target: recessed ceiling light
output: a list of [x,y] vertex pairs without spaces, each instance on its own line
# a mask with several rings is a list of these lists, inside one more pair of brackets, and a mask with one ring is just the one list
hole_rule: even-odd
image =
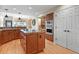
[[13,8],[13,10],[16,10],[16,8]]
[[21,12],[18,12],[18,14],[21,14]]
[[32,9],[32,7],[27,7],[30,9]]
[[9,9],[4,9],[7,11]]
[[0,13],[2,11],[0,8]]
[[35,15],[39,14],[37,13],[36,11]]

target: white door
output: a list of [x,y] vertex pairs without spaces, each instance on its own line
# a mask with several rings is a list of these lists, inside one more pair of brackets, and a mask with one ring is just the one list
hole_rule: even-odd
[[66,47],[66,18],[63,13],[64,12],[61,12],[57,13],[55,17],[57,18],[54,20],[54,27],[55,25],[54,31],[55,39],[55,43],[56,43],[64,47]]
[[[72,49],[77,52],[79,52],[79,15],[78,11],[79,13],[79,8],[78,6],[75,10],[75,11],[76,14],[74,14],[74,18],[72,22],[72,31],[73,35],[72,38],[73,42],[73,46]],[[76,12],[76,10],[77,10],[77,11]]]
[[[72,13],[71,13],[71,16],[69,17],[69,20],[67,19],[67,28],[69,30],[69,32],[67,32],[67,48],[73,50],[73,51],[79,52],[79,15],[78,12],[79,12],[79,8],[78,7],[76,9],[74,9],[75,7],[72,8]],[[77,12],[74,11],[77,10]],[[78,9],[78,10],[77,9]]]
[[[67,48],[77,52],[79,52],[79,6],[75,7],[74,7],[62,10],[60,10],[65,12],[57,12],[57,15],[54,21],[55,21],[54,24],[55,28],[54,28],[55,42],[60,45]],[[67,31],[64,31],[65,30]]]
[[72,26],[73,14],[73,8],[70,8],[69,7],[68,12],[66,16],[67,17],[66,22],[66,37],[67,35],[66,41],[67,47],[68,49],[72,49],[73,44],[72,41],[73,43],[72,37],[72,33],[73,35],[72,30]]

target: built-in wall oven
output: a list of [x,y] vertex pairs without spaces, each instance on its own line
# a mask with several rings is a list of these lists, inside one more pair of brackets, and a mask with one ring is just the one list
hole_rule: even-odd
[[45,30],[49,33],[52,33],[52,29],[47,29]]
[[53,28],[54,30],[53,25],[53,20],[49,20],[45,22],[46,26],[46,32],[49,34],[53,35]]

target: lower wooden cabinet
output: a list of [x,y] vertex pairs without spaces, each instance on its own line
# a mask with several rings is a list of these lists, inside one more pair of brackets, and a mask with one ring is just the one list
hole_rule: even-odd
[[5,43],[9,41],[14,40],[14,32],[10,30],[5,30],[7,31],[3,31],[2,34],[3,38],[2,43]]
[[2,31],[0,31],[0,45],[1,45],[3,40]]
[[15,29],[17,30],[4,30],[0,32],[0,45],[4,44],[5,43],[16,39],[20,39],[20,34],[19,30]]
[[21,38],[20,34],[20,30],[18,29],[16,30],[14,30],[15,36],[14,34],[15,38],[16,39],[20,39]]
[[32,34],[27,34],[26,39],[26,46],[27,50],[26,53],[36,53],[37,51],[37,33],[30,33]]
[[38,35],[38,51],[40,51],[44,49],[45,47],[45,33],[43,32],[39,32]]
[[46,34],[45,37],[46,39],[53,42],[53,35]]
[[[26,51],[26,38],[22,38],[24,39],[20,39],[21,45],[24,50],[25,51]],[[25,52],[25,53],[26,53],[27,52]]]
[[21,44],[26,53],[29,54],[35,53],[39,52],[45,48],[45,38],[44,33],[27,33],[25,36],[25,34],[21,32],[22,37],[24,37],[20,40],[21,42]]

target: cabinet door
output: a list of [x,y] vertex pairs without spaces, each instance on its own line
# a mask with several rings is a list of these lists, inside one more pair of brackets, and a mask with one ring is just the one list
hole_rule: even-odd
[[7,31],[3,31],[3,38],[2,43],[6,43],[6,42],[10,41],[11,36],[9,32]]
[[[72,29],[73,37],[72,35],[73,43],[73,50],[79,53],[79,15],[75,16],[77,18],[75,19],[74,20],[75,23],[73,23],[73,31]],[[74,36],[75,36],[75,37],[74,38]]]
[[2,35],[2,30],[0,33],[0,45],[2,45],[3,36]]
[[38,33],[38,51],[40,51],[44,49],[45,47],[45,33]]
[[67,40],[66,38],[67,42],[66,40],[67,44],[67,48],[72,50],[73,44],[73,40],[72,35],[73,37],[72,28],[72,22],[74,18],[73,13],[73,8],[69,8],[68,11],[69,11],[66,16],[67,16],[66,23],[67,23],[66,26],[67,33],[66,31]]
[[[72,30],[69,32],[72,34],[71,37],[71,41],[68,41],[68,43],[71,43],[68,48],[70,48],[70,49],[79,53],[79,15],[77,14],[78,15],[73,15],[73,18],[71,22],[72,22]],[[77,9],[79,10],[79,6]],[[77,13],[78,13],[78,12],[77,11]]]
[[25,52],[26,52],[26,35],[25,37],[24,33],[20,32],[21,37],[20,42],[21,42],[21,46],[22,46]]
[[45,38],[53,42],[53,35],[46,34]]
[[77,15],[74,15],[74,18],[72,22],[72,29],[73,37],[72,35],[73,43],[73,48],[72,49],[77,52],[79,53],[79,16],[78,12],[79,12],[79,8],[78,6],[76,10],[78,10],[78,11],[77,13],[76,11]]
[[20,30],[16,30],[14,31],[15,33],[15,39],[19,39],[21,37],[20,34]]
[[21,45],[25,52],[26,52],[26,48],[27,50],[26,45],[26,38],[22,38],[24,39],[20,39]]
[[30,33],[32,34],[27,34],[26,39],[26,44],[27,52],[25,53],[36,53],[37,51],[37,33]]
[[14,34],[14,30],[10,30],[9,32],[10,38],[9,36],[10,40],[14,40],[15,38]]
[[56,43],[64,47],[66,47],[66,17],[63,13],[62,15],[63,12],[60,11],[59,13],[55,14],[55,18],[56,17],[54,21],[54,28],[55,26],[54,30],[55,38],[55,43]]
[[[79,7],[72,7],[72,8],[69,8],[66,10],[66,12],[64,11],[66,13],[65,16],[66,18],[62,19],[63,17],[61,17],[61,13],[59,14],[59,16],[56,17],[55,22],[54,21],[55,29],[54,30],[55,30],[54,36],[55,35],[55,41],[58,44],[62,46],[63,46],[63,47],[66,46],[66,48],[73,50],[73,51],[79,52],[79,15],[77,11],[79,11]],[[64,29],[66,29],[66,31],[65,32],[63,32]],[[76,10],[74,8],[76,8]],[[78,10],[76,11],[76,10]],[[65,45],[65,44],[67,44]],[[64,9],[65,10],[65,9]]]

